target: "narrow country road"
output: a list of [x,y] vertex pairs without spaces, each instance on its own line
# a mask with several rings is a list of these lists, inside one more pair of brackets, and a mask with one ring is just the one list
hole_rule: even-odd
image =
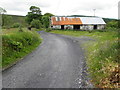
[[88,81],[86,70],[86,66],[85,61],[84,54],[82,49],[78,43],[68,37],[65,37],[61,35],[47,33],[45,32],[40,32],[41,36],[42,36],[43,40],[42,44],[34,51],[30,54],[26,56],[23,60],[19,61],[17,64],[10,68],[4,71],[3,71],[2,75],[3,81],[3,88],[77,88],[92,87],[92,86]]

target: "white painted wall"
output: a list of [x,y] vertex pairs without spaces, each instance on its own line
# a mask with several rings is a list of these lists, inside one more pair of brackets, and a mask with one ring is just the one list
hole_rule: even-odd
[[93,30],[94,26],[92,25],[84,25],[79,28],[82,30]]
[[[81,27],[80,25],[80,30],[93,30],[94,29],[94,25],[82,25]],[[73,25],[64,25],[64,29],[73,29]],[[97,25],[97,29],[104,29],[105,27],[104,23],[103,25]],[[61,29],[61,25],[55,25],[51,28],[56,29]]]
[[96,29],[104,29],[105,27],[105,25],[98,25],[98,28]]
[[61,29],[61,25],[55,25],[51,28],[56,29]]

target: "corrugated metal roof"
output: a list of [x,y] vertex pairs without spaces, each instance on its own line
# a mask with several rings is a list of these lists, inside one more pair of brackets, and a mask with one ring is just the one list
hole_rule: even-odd
[[80,17],[81,20],[83,24],[106,24],[102,18],[96,17]]
[[53,25],[75,25],[88,24],[106,24],[102,18],[94,17],[56,17],[55,16],[51,17],[52,26]]
[[55,25],[75,25],[82,24],[81,20],[79,19],[81,18],[77,18],[65,17],[52,17],[51,20],[52,20],[52,24]]

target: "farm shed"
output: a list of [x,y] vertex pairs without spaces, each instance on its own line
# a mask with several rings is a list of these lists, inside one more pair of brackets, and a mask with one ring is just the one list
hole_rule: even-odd
[[54,29],[70,29],[83,30],[87,30],[100,29],[104,29],[106,24],[102,18],[96,17],[64,17],[54,16],[50,18],[51,22],[51,28]]

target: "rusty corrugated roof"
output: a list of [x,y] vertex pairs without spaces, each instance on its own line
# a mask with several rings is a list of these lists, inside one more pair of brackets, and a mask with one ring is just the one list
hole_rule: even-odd
[[52,25],[77,25],[82,24],[82,20],[81,22],[80,18],[75,17],[77,18],[64,17],[53,17],[51,18],[52,22]]
[[60,17],[56,16],[58,17],[54,16],[52,18],[51,16],[51,21],[52,23],[50,24],[55,25],[75,25],[88,24],[106,24],[102,18],[96,17]]

